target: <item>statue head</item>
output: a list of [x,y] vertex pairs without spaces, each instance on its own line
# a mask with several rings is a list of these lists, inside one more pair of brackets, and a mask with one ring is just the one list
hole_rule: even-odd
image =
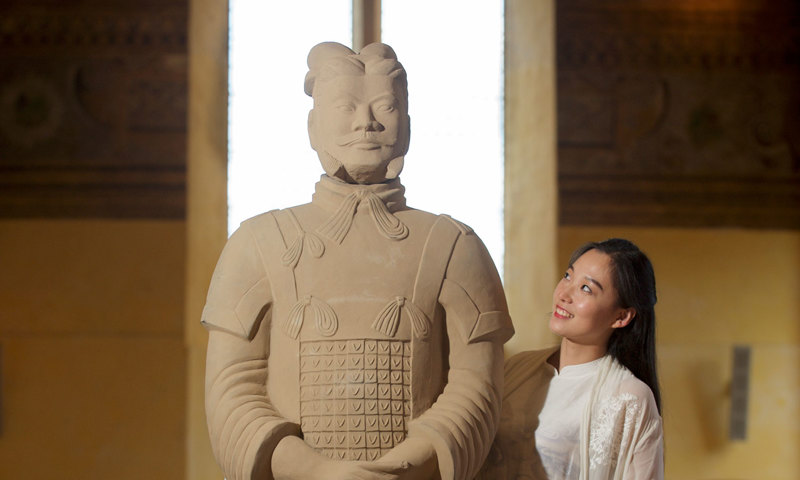
[[402,169],[405,155],[409,147],[410,121],[408,114],[406,73],[390,46],[379,43],[368,44],[358,53],[338,43],[324,42],[312,48],[308,57],[309,70],[305,79],[305,93],[313,97],[313,107],[308,116],[308,128],[311,145],[318,155],[325,171],[328,175],[350,183],[370,184],[383,182],[397,177]]

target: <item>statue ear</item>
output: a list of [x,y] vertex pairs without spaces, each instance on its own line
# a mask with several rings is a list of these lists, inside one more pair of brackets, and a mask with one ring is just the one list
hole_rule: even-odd
[[403,150],[404,154],[408,152],[410,142],[411,130],[411,122],[410,115],[406,114],[406,136],[404,148]]
[[406,114],[404,122],[405,122],[405,138],[402,139],[402,144],[397,145],[397,152],[399,152],[401,156],[404,156],[408,151],[410,143],[411,127],[411,123],[410,116]]
[[309,112],[308,116],[307,125],[308,133],[311,146],[317,152],[317,141],[314,126],[314,109],[312,108]]

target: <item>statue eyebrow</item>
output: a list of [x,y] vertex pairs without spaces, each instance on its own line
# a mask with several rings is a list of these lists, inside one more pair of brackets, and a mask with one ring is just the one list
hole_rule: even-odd
[[341,93],[337,95],[333,95],[329,96],[329,102],[338,102],[343,100],[350,101],[358,100],[356,99],[358,98],[348,93]]
[[397,97],[394,95],[390,93],[384,93],[386,94],[381,94],[371,99],[370,103],[372,103],[385,99],[387,99],[393,102],[394,102],[398,101]]

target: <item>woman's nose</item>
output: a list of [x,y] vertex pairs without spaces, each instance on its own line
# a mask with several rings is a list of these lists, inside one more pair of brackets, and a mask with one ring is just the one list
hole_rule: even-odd
[[569,285],[562,285],[563,282],[557,286],[556,291],[556,295],[559,300],[567,303],[571,303],[572,296]]

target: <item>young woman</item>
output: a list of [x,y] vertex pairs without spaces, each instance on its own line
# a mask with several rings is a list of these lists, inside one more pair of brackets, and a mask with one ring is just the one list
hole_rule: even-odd
[[553,294],[553,309],[549,321],[550,329],[562,338],[559,346],[539,351],[524,352],[509,359],[506,364],[502,419],[495,443],[484,468],[482,478],[516,478],[580,480],[611,479],[663,479],[663,441],[660,394],[656,372],[654,306],[656,302],[655,278],[650,260],[632,243],[621,238],[586,244],[574,252],[567,269]]

